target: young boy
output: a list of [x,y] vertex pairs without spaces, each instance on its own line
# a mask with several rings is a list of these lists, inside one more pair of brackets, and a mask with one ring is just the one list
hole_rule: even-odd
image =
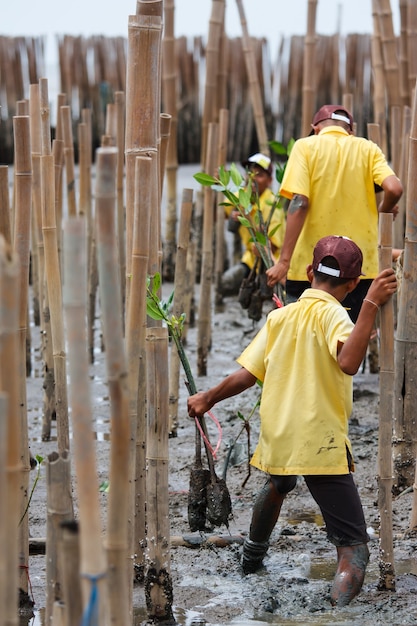
[[218,402],[243,391],[259,380],[263,383],[260,411],[261,427],[259,439],[251,464],[270,475],[255,503],[248,538],[244,541],[242,564],[244,573],[252,573],[260,568],[269,545],[269,538],[276,523],[285,497],[295,487],[297,475],[303,475],[307,486],[322,512],[329,540],[337,547],[338,566],[331,592],[332,605],[346,606],[361,590],[369,556],[366,525],[359,496],[351,473],[354,469],[351,445],[348,436],[348,420],[352,407],[352,378],[363,361],[379,307],[387,302],[397,288],[393,269],[383,270],[371,284],[355,326],[341,303],[359,282],[362,269],[362,252],[352,240],[338,236],[328,236],[319,240],[314,249],[313,263],[306,268],[311,285],[296,302],[270,313],[264,326],[237,360],[242,367],[210,390],[193,395],[188,400],[189,417],[202,415]]

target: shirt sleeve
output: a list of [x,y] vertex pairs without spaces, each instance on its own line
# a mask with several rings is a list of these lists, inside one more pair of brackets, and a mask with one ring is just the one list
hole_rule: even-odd
[[395,173],[388,164],[386,160],[385,156],[380,148],[377,144],[373,144],[374,149],[373,152],[373,160],[372,164],[373,180],[377,185],[381,186],[383,182],[388,176],[395,175]]
[[310,177],[305,141],[304,139],[300,139],[295,142],[290,154],[284,174],[279,193],[284,197],[291,200],[295,194],[300,194],[310,198]]
[[259,380],[263,383],[265,374],[265,361],[264,361],[267,339],[268,333],[266,323],[248,346],[237,359],[237,363],[243,367]]
[[340,306],[333,306],[328,308],[328,312],[326,318],[324,331],[329,351],[332,357],[337,361],[337,352],[338,342],[344,344],[350,335],[354,327],[354,324],[351,320],[346,310]]

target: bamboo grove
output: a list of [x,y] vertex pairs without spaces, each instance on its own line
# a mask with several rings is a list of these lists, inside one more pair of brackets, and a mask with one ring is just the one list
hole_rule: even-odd
[[[18,589],[28,592],[29,532],[28,500],[30,476],[26,390],[30,359],[29,308],[42,331],[43,393],[42,438],[50,437],[52,415],[56,417],[58,450],[47,458],[48,507],[61,513],[47,518],[46,623],[77,624],[95,596],[99,624],[132,624],[132,589],[135,576],[144,584],[149,620],[173,622],[169,547],[168,482],[168,438],[178,426],[179,358],[169,347],[167,328],[146,315],[146,285],[161,276],[175,284],[174,315],[185,314],[184,338],[191,318],[194,281],[201,283],[198,311],[198,375],[207,373],[216,278],[222,266],[223,237],[221,200],[210,187],[197,194],[184,188],[177,208],[177,163],[198,163],[210,175],[227,160],[238,160],[260,147],[267,152],[270,139],[285,141],[306,133],[314,110],[324,102],[343,102],[354,114],[357,135],[375,134],[407,189],[395,227],[381,222],[380,263],[385,267],[392,246],[403,248],[403,273],[396,309],[381,311],[381,418],[379,456],[379,496],[381,515],[381,588],[395,589],[390,508],[391,496],[415,485],[414,371],[416,336],[415,302],[416,240],[415,225],[416,105],[413,101],[416,78],[417,4],[401,1],[401,34],[394,37],[389,0],[373,0],[373,34],[323,37],[315,33],[316,1],[309,1],[306,36],[281,39],[277,60],[270,62],[268,42],[251,38],[242,2],[237,0],[243,37],[229,40],[224,30],[225,0],[213,0],[206,47],[200,37],[190,42],[174,34],[174,0],[137,0],[134,14],[127,17],[127,39],[59,37],[60,92],[52,104],[44,69],[43,40],[0,37],[1,160],[14,166],[0,165],[0,406],[0,507],[8,515],[0,518],[0,606],[7,607],[0,616],[0,626],[17,624]],[[110,494],[104,533],[96,480],[89,367],[94,355],[94,320],[100,313],[111,406]],[[409,529],[417,528],[416,491]],[[167,187],[165,208],[161,202],[164,180]],[[73,480],[77,482],[77,508],[73,499]],[[51,107],[57,112],[52,124]]]

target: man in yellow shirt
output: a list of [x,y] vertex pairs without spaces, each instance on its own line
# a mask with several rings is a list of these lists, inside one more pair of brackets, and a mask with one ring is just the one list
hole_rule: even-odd
[[330,236],[320,239],[314,250],[313,261],[306,269],[311,284],[298,301],[271,312],[265,325],[237,360],[242,367],[210,390],[193,395],[188,400],[189,417],[201,416],[216,403],[244,391],[258,380],[263,383],[260,411],[261,428],[258,443],[250,463],[268,474],[268,478],[255,503],[248,537],[244,543],[242,565],[244,573],[256,572],[260,567],[269,545],[269,539],[286,496],[296,485],[297,475],[303,475],[308,488],[321,510],[329,539],[337,548],[338,566],[331,593],[331,603],[340,606],[348,604],[361,590],[369,556],[366,525],[358,492],[351,473],[355,469],[348,433],[348,421],[352,406],[352,377],[357,371],[364,357],[379,307],[386,302],[396,290],[396,279],[393,269],[386,269],[377,276],[371,284],[355,326],[341,303],[356,288],[362,273],[362,252],[352,240],[339,236]]
[[[335,232],[353,239],[362,250],[364,258],[363,277],[355,290],[347,297],[345,304],[353,321],[357,319],[362,301],[372,280],[378,274],[378,212],[397,213],[396,205],[402,194],[402,184],[389,166],[381,150],[374,142],[353,135],[353,119],[351,113],[341,105],[325,105],[314,115],[311,136],[296,140],[289,157],[279,193],[291,201],[288,210],[285,237],[279,258],[274,266],[267,270],[268,285],[272,286],[286,278],[286,291],[287,303],[296,300],[309,285],[306,273],[306,267],[310,261],[314,246],[319,239]],[[375,185],[383,190],[383,199],[377,207]]]
[[[280,206],[276,206],[270,219],[271,208],[276,202],[276,197],[271,188],[272,182],[272,165],[271,160],[268,156],[261,153],[256,153],[243,163],[252,179],[252,188],[258,199],[253,205],[249,217],[256,225],[256,212],[260,212],[264,224],[269,224],[268,232],[275,231],[269,238],[269,243],[271,250],[272,259],[275,260],[274,255],[279,255],[284,237],[285,227],[285,218],[284,211]],[[237,295],[243,279],[248,276],[255,263],[257,257],[256,248],[252,241],[248,228],[239,224],[238,217],[241,213],[237,210],[232,210],[228,218],[236,223],[241,241],[243,252],[240,262],[227,270],[222,274],[221,286],[222,296]]]

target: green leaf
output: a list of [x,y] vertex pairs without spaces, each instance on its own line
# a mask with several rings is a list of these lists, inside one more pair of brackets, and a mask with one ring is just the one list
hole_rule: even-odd
[[218,180],[211,176],[202,172],[198,173],[193,176],[195,180],[199,183],[204,186],[210,186],[214,184],[218,183]]
[[262,245],[263,247],[267,246],[268,238],[262,232],[258,231],[256,233],[256,241]]
[[167,308],[169,309],[172,304],[174,296],[174,290],[173,290],[170,295],[167,302]]
[[251,205],[251,190],[244,189],[240,189],[239,192],[239,202],[241,206],[245,209],[249,208]]
[[246,218],[242,216],[238,216],[238,219],[241,224],[246,227],[249,228],[251,227],[251,225],[250,221]]
[[219,169],[219,179],[224,187],[227,187],[230,180],[230,173],[226,170],[225,170],[224,166],[220,166]]
[[243,178],[235,163],[232,163],[231,166],[230,173],[232,180],[237,187],[241,187],[243,180]]
[[148,316],[155,320],[161,320],[165,319],[164,315],[158,306],[151,298],[147,297],[146,302],[146,311]]
[[286,155],[287,153],[287,149],[283,143],[274,140],[269,142],[269,145],[275,154],[282,155]]
[[160,273],[157,272],[151,279],[152,285],[152,293],[155,294],[157,293],[160,288],[161,284],[161,277]]

